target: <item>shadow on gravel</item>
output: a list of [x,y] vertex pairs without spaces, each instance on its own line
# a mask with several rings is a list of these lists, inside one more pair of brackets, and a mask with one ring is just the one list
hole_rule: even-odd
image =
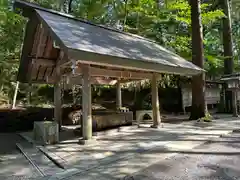
[[220,152],[214,151],[210,152],[206,151],[192,151],[176,150],[172,150],[166,149],[164,150],[159,150],[161,151],[157,150],[158,151],[151,150],[151,153],[157,153],[155,152],[162,153],[171,153],[186,154],[197,154],[212,155],[228,156],[233,156],[240,155],[240,152]]
[[4,155],[18,154],[18,150],[16,148],[16,143],[18,143],[24,141],[24,139],[23,139],[18,135],[14,133],[0,133],[0,145],[1,143],[0,150],[0,158],[3,154]]
[[240,174],[240,170],[237,168],[229,167],[229,165],[225,165],[223,161],[221,165],[210,164],[206,165],[204,165],[205,170],[206,169],[210,169],[212,173],[211,173],[208,175],[203,175],[199,177],[202,179],[220,179],[233,180],[238,179]]

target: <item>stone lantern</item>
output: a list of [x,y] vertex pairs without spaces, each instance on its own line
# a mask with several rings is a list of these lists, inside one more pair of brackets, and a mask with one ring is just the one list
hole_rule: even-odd
[[228,90],[232,91],[233,92],[232,99],[233,115],[234,117],[238,117],[237,99],[237,92],[240,86],[240,74],[231,74],[223,76],[221,80],[225,82],[226,82]]

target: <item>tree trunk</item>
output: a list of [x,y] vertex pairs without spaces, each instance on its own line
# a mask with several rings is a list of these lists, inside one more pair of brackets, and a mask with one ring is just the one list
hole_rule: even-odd
[[128,11],[127,9],[128,1],[129,0],[125,0],[125,12],[123,26],[123,31],[125,31],[125,26],[127,21]]
[[74,0],[69,0],[68,5],[68,13],[71,13],[72,11],[72,1]]
[[[231,18],[230,1],[228,0],[221,0],[221,6],[226,17],[223,18],[222,23],[223,29],[222,40],[223,38],[224,55],[225,59],[224,60],[224,74],[232,74],[234,70],[233,51],[232,35]],[[225,111],[228,112],[232,112],[235,107],[233,107],[233,103],[232,99],[234,98],[233,95],[234,94],[230,91],[227,91],[227,87],[225,84],[225,87],[224,87],[226,91],[225,95],[225,106],[226,104]]]
[[177,87],[179,96],[177,97],[179,97],[178,104],[178,109],[181,113],[181,110],[185,115],[185,109],[183,99],[182,87],[181,82],[181,78],[179,75],[177,78]]
[[[200,4],[200,0],[191,0],[189,1],[191,8],[191,14],[192,34],[192,62],[196,65],[202,68],[203,68],[204,63],[203,52],[203,41],[201,17]],[[203,74],[205,73],[192,77],[192,105],[190,119],[198,119],[205,116],[206,111],[205,100],[205,75]]]
[[59,2],[58,3],[60,12],[63,12],[64,14],[64,0],[59,0]]
[[60,0],[59,4],[60,8],[60,11],[66,13],[71,13],[72,11],[72,0]]

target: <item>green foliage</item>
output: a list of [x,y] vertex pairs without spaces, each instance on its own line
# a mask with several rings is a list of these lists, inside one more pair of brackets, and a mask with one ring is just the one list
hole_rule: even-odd
[[212,122],[213,118],[211,114],[207,112],[205,115],[205,117],[198,119],[201,121],[208,122]]
[[[99,1],[95,0],[72,0],[71,7],[71,13],[77,17],[82,18],[100,24],[104,24],[113,27],[117,27],[117,24],[123,26],[125,31],[137,34],[151,39],[171,50],[174,51],[186,59],[191,60],[191,28],[190,7],[187,0],[168,0],[164,1],[148,0],[103,0]],[[11,11],[11,5],[8,0],[1,0],[0,3],[0,96],[6,99],[11,99],[13,94],[20,57],[21,47],[23,40],[24,29],[26,22],[24,18]],[[221,9],[212,8],[212,2],[201,4],[203,31],[204,39],[205,68],[207,71],[207,75],[215,77],[221,75],[223,66],[223,57],[221,57],[223,50],[221,36],[222,32],[221,25],[221,18],[225,17]],[[239,12],[236,7],[233,11],[234,57],[237,63],[240,51],[240,29]],[[58,10],[62,9],[63,4],[69,3],[69,0],[27,0],[33,2],[45,7]],[[166,87],[176,86],[176,76],[164,75],[159,81],[159,86]],[[141,86],[149,86],[150,82],[146,80],[139,83],[128,83],[125,87],[135,88]],[[33,99],[39,99],[38,90],[42,88],[36,84],[32,93]],[[27,97],[28,85],[20,85],[21,94],[27,94],[23,97]]]
[[45,8],[49,8],[52,9],[61,11],[60,10],[61,0],[56,0],[58,1],[54,0],[25,0],[32,3],[40,4],[39,5]]
[[10,6],[9,1],[5,0],[1,0],[3,1],[0,1],[0,92],[1,96],[6,98],[11,99],[12,95],[14,91],[15,84],[15,80],[17,73],[21,48],[21,43],[22,45],[24,27],[25,23],[25,19],[19,15],[12,12]]

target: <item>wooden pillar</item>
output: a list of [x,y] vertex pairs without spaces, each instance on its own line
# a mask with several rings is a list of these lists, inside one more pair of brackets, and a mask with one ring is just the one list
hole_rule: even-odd
[[118,81],[116,85],[116,91],[117,95],[116,100],[116,108],[119,109],[122,107],[122,100],[121,87],[121,83]]
[[56,67],[56,72],[54,88],[54,117],[55,123],[56,121],[59,125],[59,129],[61,129],[62,121],[62,111],[61,106],[62,106],[61,89],[61,79],[60,68],[58,67]]
[[233,105],[232,103],[233,113],[233,117],[238,117],[238,113],[237,98],[237,90],[233,90],[235,91],[232,91],[232,101]]
[[181,87],[181,97],[182,109],[185,116],[186,112],[186,109],[184,99],[185,101],[185,94],[187,93],[183,92],[184,90],[187,91],[185,89]]
[[91,140],[92,138],[92,111],[91,102],[92,104],[91,97],[91,82],[90,67],[87,65],[82,65],[82,71],[83,69],[82,75],[83,73],[82,80],[82,113],[83,113],[82,118],[82,122],[83,128],[82,126],[83,136],[83,140]]
[[17,81],[14,94],[12,106],[12,109],[15,109],[17,96],[18,92],[19,85],[19,81]]
[[153,125],[150,127],[154,128],[158,128],[160,125],[161,121],[160,112],[159,99],[158,95],[158,91],[157,76],[158,76],[157,74],[153,74],[152,79],[151,85],[152,87],[152,103],[153,119]]

